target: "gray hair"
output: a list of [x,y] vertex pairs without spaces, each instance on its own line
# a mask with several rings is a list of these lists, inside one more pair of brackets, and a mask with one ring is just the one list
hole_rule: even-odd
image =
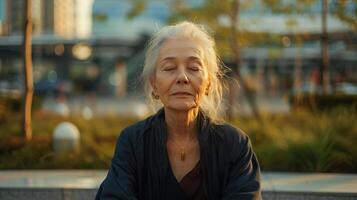
[[221,121],[220,112],[222,100],[223,86],[222,80],[223,74],[221,67],[223,67],[216,53],[215,44],[214,39],[209,34],[203,26],[190,22],[185,21],[174,25],[165,26],[152,37],[146,49],[145,60],[142,76],[147,97],[151,105],[156,109],[162,106],[161,102],[153,99],[152,95],[152,88],[150,84],[150,78],[154,75],[156,68],[156,64],[158,56],[159,50],[164,41],[171,38],[186,37],[198,42],[201,46],[203,50],[203,61],[207,69],[210,81],[210,90],[208,96],[203,97],[200,107],[203,112],[215,122]]

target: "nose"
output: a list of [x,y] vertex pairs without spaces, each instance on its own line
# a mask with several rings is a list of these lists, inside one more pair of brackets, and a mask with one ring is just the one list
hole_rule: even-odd
[[189,81],[187,76],[185,72],[186,71],[182,69],[178,71],[178,75],[176,83],[179,84],[188,84]]

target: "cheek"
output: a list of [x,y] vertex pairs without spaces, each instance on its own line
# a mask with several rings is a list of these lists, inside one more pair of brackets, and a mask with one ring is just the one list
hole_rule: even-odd
[[198,96],[202,96],[205,92],[207,85],[205,80],[201,79],[199,79],[195,84],[195,88],[194,88]]
[[162,96],[169,90],[171,83],[170,85],[170,81],[168,77],[167,76],[163,76],[163,75],[159,73],[157,74],[156,75],[155,86],[157,91],[161,97]]

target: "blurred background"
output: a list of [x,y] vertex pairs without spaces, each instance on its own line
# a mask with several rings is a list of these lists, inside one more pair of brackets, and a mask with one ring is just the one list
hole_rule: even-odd
[[[222,61],[228,68],[226,80],[227,91],[221,107],[226,120],[244,130],[250,137],[264,171],[330,172],[357,173],[357,11],[356,0],[242,0],[238,1],[220,0],[31,0],[32,31],[31,35],[33,92],[31,120],[31,137],[26,134],[24,109],[26,92],[24,52],[26,5],[24,0],[0,0],[0,169],[108,169],[113,153],[116,139],[124,127],[151,114],[150,106],[146,103],[140,76],[144,61],[145,47],[151,35],[165,25],[184,20],[188,20],[205,25],[216,40],[218,52]],[[76,148],[58,148],[56,131],[63,122],[70,122],[70,128],[66,128]],[[64,155],[57,152],[70,149]]]

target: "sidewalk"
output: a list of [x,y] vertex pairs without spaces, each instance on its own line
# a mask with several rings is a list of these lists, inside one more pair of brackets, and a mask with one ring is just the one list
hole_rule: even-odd
[[[107,170],[24,170],[4,170],[0,172],[0,188],[72,188],[87,189],[98,188],[100,184],[107,174]],[[263,172],[262,181],[262,187],[263,191],[278,191],[301,192],[323,192],[346,193],[357,193],[357,174],[341,174],[319,173],[290,173],[268,172]]]
[[357,174],[343,174],[321,173],[285,173],[271,172],[263,173],[263,185],[262,187],[264,191],[274,191],[297,192],[321,192],[344,193],[357,193]]
[[[18,200],[25,199],[47,199],[72,200],[93,199],[100,184],[107,174],[107,170],[15,170],[4,170],[0,172],[0,199],[5,200],[9,200],[14,199]],[[262,189],[264,199],[327,199],[344,199],[348,200],[357,199],[357,174],[341,174],[319,173],[290,173],[268,172],[263,172],[262,181]]]

